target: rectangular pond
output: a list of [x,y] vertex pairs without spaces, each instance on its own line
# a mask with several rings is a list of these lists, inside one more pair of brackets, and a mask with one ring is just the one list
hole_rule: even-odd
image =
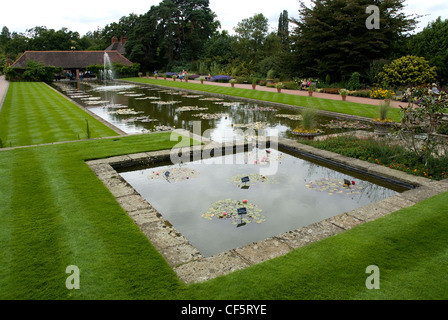
[[[272,131],[284,138],[296,139],[293,130],[301,124],[301,116],[298,110],[277,106],[273,107],[267,103],[252,103],[236,99],[222,98],[210,95],[147,85],[125,84],[117,82],[107,83],[86,81],[84,82],[58,82],[53,84],[57,89],[81,105],[87,108],[93,113],[126,133],[131,134],[145,133],[155,131],[169,131],[173,129],[184,129],[191,132],[195,131],[195,125],[200,124],[200,132],[195,132],[214,141],[221,142],[233,141],[237,139],[245,139],[239,132],[250,130],[257,132],[263,131],[268,137]],[[349,130],[373,130],[369,123],[355,120],[350,121],[322,115],[318,115],[316,119],[319,129],[326,134],[345,132]]]
[[[167,163],[156,167],[144,168],[129,168],[118,173],[200,251],[204,257],[208,257],[315,223],[352,210],[386,199],[406,190],[405,188],[370,178],[351,172],[336,170],[276,149],[254,149],[249,152],[228,155],[177,165]],[[269,175],[262,169],[272,171]]]

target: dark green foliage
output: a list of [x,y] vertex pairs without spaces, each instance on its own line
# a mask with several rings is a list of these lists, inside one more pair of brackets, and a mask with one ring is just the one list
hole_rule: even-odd
[[181,0],[165,0],[156,6],[152,6],[150,10],[144,15],[139,18],[129,36],[127,45],[128,57],[134,62],[139,62],[144,70],[167,68],[180,63],[187,63],[198,59],[204,47],[205,42],[215,33],[219,24],[215,19],[215,14],[209,9],[209,0],[199,0],[195,1]]
[[442,84],[446,84],[448,79],[448,19],[442,20],[440,17],[432,22],[421,32],[412,37],[409,43],[409,49],[412,54],[418,56],[423,57],[428,60],[431,66],[436,66],[437,78]]
[[327,150],[350,157],[374,163],[415,175],[438,180],[444,179],[448,176],[446,170],[448,167],[448,156],[436,157],[430,157],[426,163],[422,162],[420,156],[408,150],[398,143],[392,141],[382,140],[378,140],[374,138],[357,138],[353,136],[340,136],[320,141],[308,142],[303,142],[319,148]]
[[[366,72],[369,68],[371,62],[378,59],[388,57],[392,51],[392,44],[398,41],[406,31],[411,30],[415,24],[415,20],[407,17],[401,12],[404,7],[404,0],[373,1],[369,0],[334,0],[322,1],[312,0],[312,7],[307,7],[303,2],[299,11],[299,20],[293,20],[295,26],[292,36],[296,64],[294,69],[301,72],[301,76],[325,78],[328,73],[333,81],[341,81],[344,77],[348,79],[354,72]],[[377,5],[380,11],[381,25],[379,30],[374,29],[370,30],[366,27],[366,20],[371,15],[366,13],[366,8],[370,5]]]
[[62,68],[59,67],[45,66],[41,63],[29,60],[26,65],[26,69],[21,71],[12,69],[13,68],[7,68],[6,73],[5,72],[6,78],[10,81],[20,81],[43,82],[49,82],[53,81],[56,73],[62,72]]
[[360,87],[360,75],[358,72],[354,72],[351,76],[347,84],[347,89],[352,90],[358,90]]
[[289,45],[289,21],[288,12],[289,11],[285,10],[280,14],[278,26],[278,31],[277,33],[280,38],[283,45]]

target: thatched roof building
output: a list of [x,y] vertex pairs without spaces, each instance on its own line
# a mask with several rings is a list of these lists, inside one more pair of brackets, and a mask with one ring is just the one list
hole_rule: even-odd
[[27,62],[31,60],[41,63],[47,66],[61,67],[65,70],[69,70],[84,69],[89,66],[94,65],[104,65],[104,56],[107,52],[112,63],[120,63],[126,66],[130,66],[134,64],[117,51],[27,51],[19,57],[11,67],[25,69]]

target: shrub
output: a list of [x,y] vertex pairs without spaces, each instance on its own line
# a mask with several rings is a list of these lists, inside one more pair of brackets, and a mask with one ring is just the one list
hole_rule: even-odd
[[438,180],[447,179],[446,169],[448,165],[448,156],[434,157],[429,158],[426,165],[422,162],[420,157],[407,149],[400,143],[395,143],[390,140],[386,140],[382,139],[378,140],[373,137],[365,138],[358,138],[354,136],[346,135],[326,139],[321,141],[304,141],[301,143],[309,144],[319,148],[341,154],[350,157],[373,163],[408,173],[417,176],[421,176],[432,179]]
[[360,97],[369,98],[370,96],[370,90],[359,90],[351,92],[348,94],[351,96]]
[[275,78],[275,71],[272,69],[268,71],[267,75],[267,79],[272,80]]
[[358,72],[354,72],[351,76],[347,84],[347,88],[350,90],[358,90],[360,87],[360,75]]
[[409,87],[434,82],[436,75],[436,67],[431,67],[425,58],[408,55],[395,60],[388,65],[384,66],[382,71],[378,74],[377,79],[378,83],[383,87]]
[[297,90],[299,89],[299,85],[296,82],[292,81],[285,81],[287,82],[283,82],[283,88],[286,89],[293,90]]

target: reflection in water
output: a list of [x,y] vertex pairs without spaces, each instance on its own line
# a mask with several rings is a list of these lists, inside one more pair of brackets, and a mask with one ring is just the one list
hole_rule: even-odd
[[[362,179],[355,175],[336,171],[307,161],[276,150],[261,150],[256,149],[252,152],[209,159],[178,165],[173,165],[128,171],[120,173],[138,192],[183,234],[195,246],[207,257],[238,247],[290,231],[381,200],[396,195],[398,192]],[[310,182],[329,178],[343,182],[346,179],[356,182],[358,193],[331,194],[308,188]],[[274,175],[266,176],[260,175],[260,169],[270,165],[274,161],[278,161],[278,170]],[[248,210],[247,215],[239,216],[237,210],[244,207]],[[243,183],[242,177],[249,177],[249,183]],[[170,179],[164,179],[166,171],[170,172]]]
[[[241,135],[237,134],[236,129],[249,124],[265,124],[268,135],[271,130],[277,131],[280,137],[296,138],[291,132],[301,123],[297,112],[279,107],[273,108],[262,104],[248,103],[221,99],[199,94],[193,94],[182,91],[170,90],[148,86],[111,83],[106,84],[89,81],[79,83],[71,82],[58,82],[54,84],[57,88],[82,105],[86,106],[94,113],[130,135],[154,130],[158,128],[162,129],[181,128],[193,132],[193,122],[201,121],[201,134],[218,142],[234,141],[235,137],[242,139]],[[130,109],[148,118],[158,120],[154,123],[147,123],[140,121],[128,121],[132,118],[128,114],[110,113],[118,106]],[[318,123],[326,124],[335,119],[319,116]],[[320,128],[327,133],[340,132],[340,130],[324,127]],[[200,113],[218,116],[214,117],[196,117]]]

